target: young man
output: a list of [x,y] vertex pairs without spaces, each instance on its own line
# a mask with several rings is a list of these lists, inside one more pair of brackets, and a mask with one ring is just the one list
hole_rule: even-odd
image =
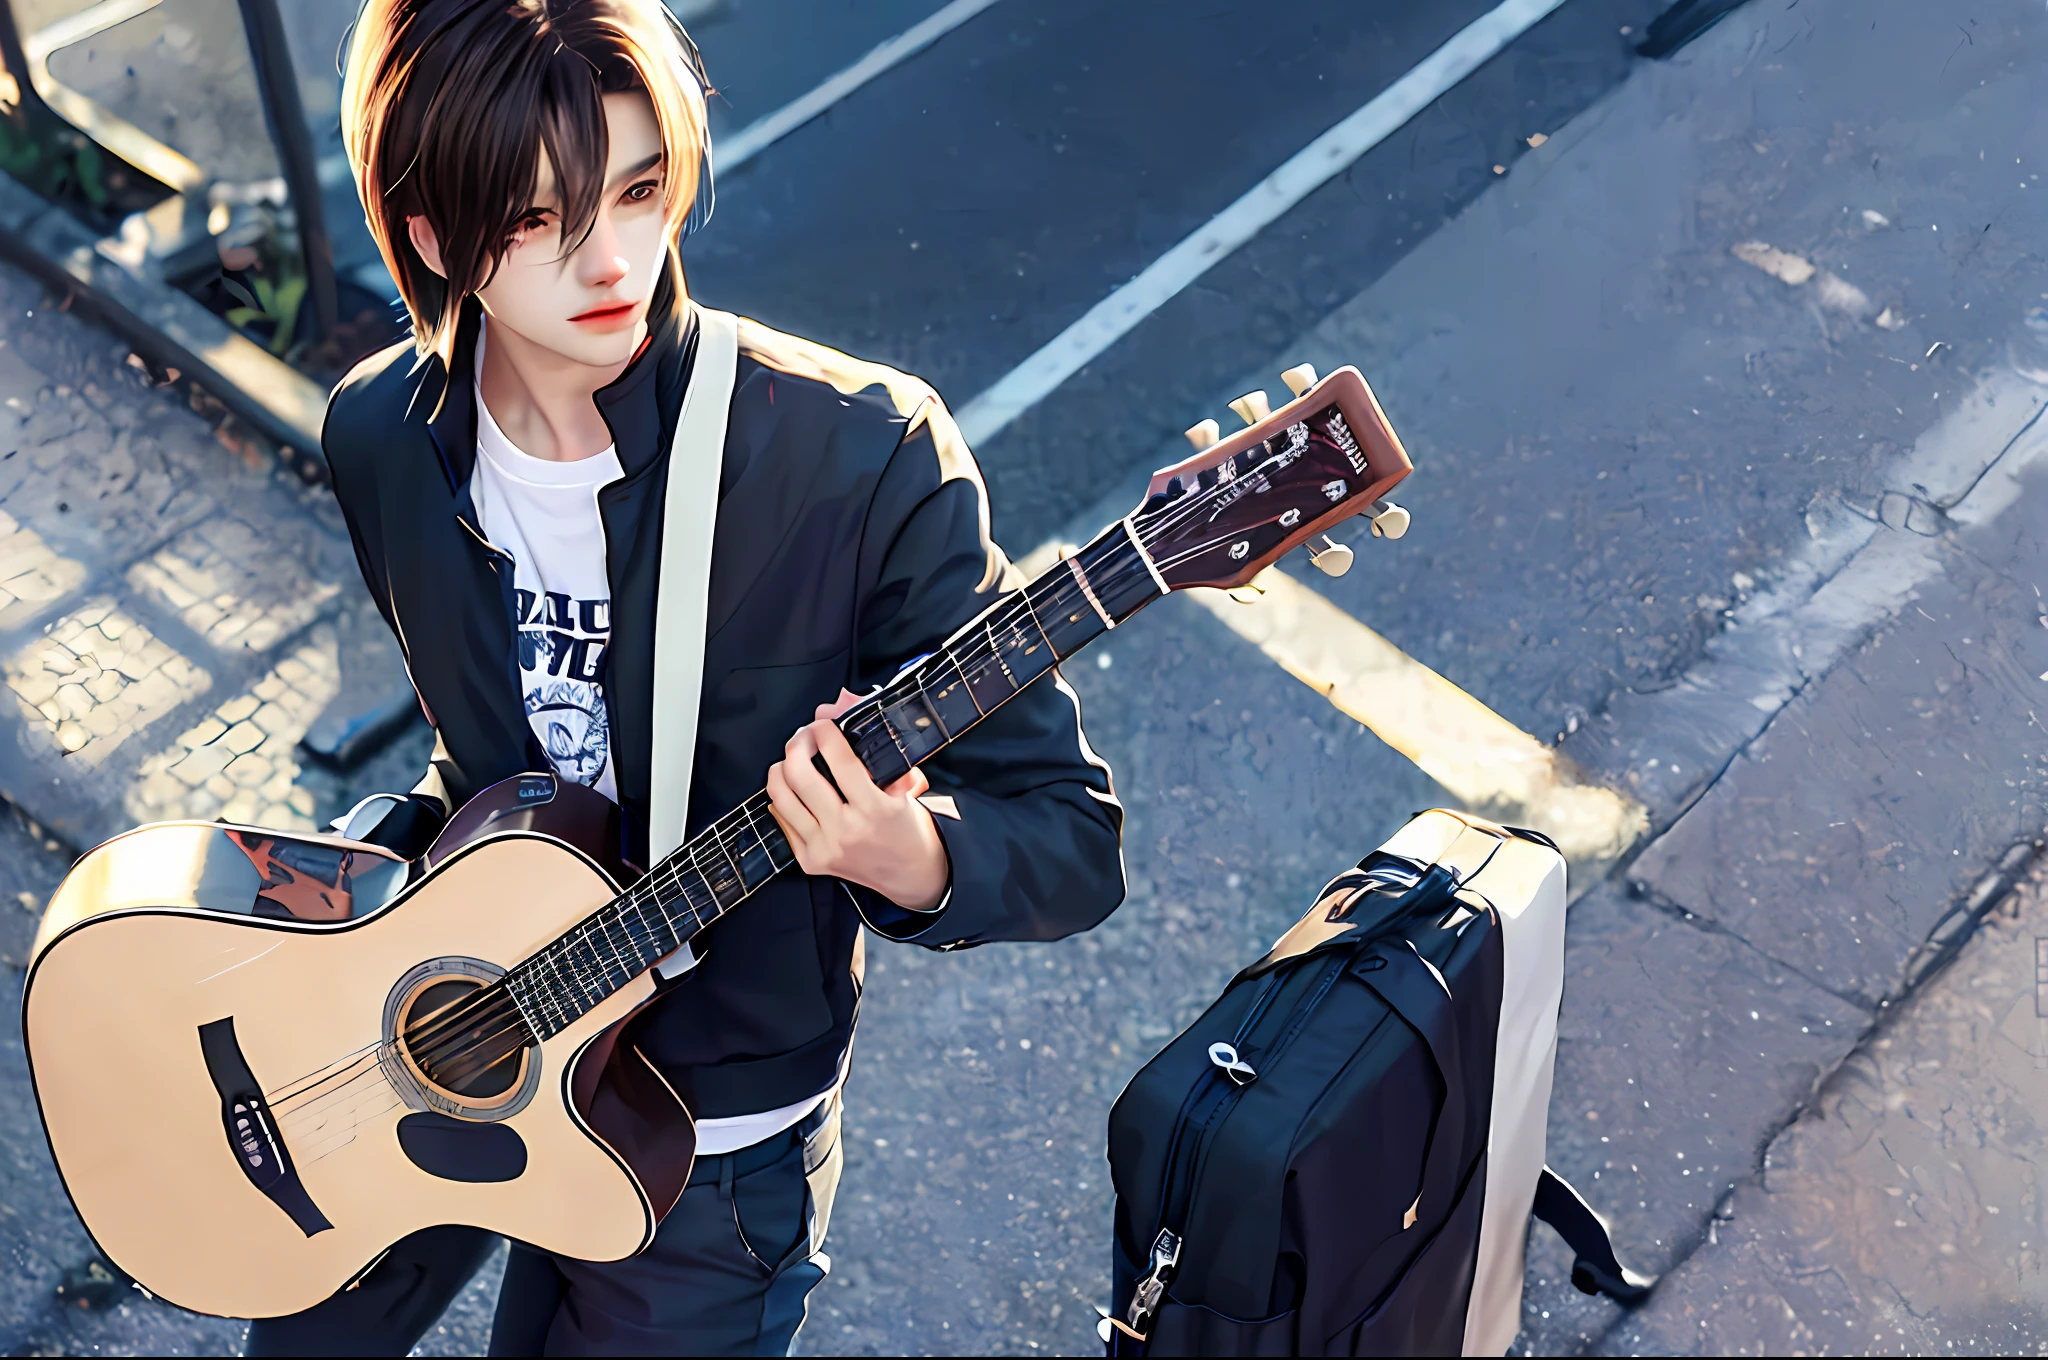
[[[1120,806],[1081,734],[1073,695],[1054,674],[1031,686],[925,768],[876,788],[828,718],[987,606],[1007,565],[988,537],[983,483],[949,415],[920,381],[745,322],[720,469],[699,490],[717,499],[688,831],[766,786],[800,863],[699,938],[702,960],[633,1023],[632,1038],[698,1116],[699,1157],[682,1197],[645,1253],[611,1265],[560,1259],[515,1244],[500,1300],[492,1353],[784,1354],[825,1265],[819,1253],[839,1169],[838,1108],[862,977],[861,928],[942,950],[1002,939],[1051,939],[1096,924],[1121,900]],[[334,392],[323,441],[369,591],[395,632],[437,739],[431,770],[406,804],[363,833],[412,854],[454,808],[491,783],[536,768],[595,787],[622,806],[628,860],[646,864],[653,712],[653,636],[672,439],[691,382],[699,331],[675,249],[702,191],[703,108],[694,50],[654,0],[368,0],[353,35],[343,108],[349,149],[369,221],[414,319],[415,340],[363,363]],[[473,1273],[492,1245],[482,1231],[444,1227],[407,1238],[356,1286],[302,1315],[254,1324],[251,1353],[405,1353]]]

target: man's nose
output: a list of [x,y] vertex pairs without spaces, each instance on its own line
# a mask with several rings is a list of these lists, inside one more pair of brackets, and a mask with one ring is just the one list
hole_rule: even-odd
[[589,236],[578,251],[578,270],[582,281],[588,286],[601,289],[610,287],[626,276],[631,266],[621,250],[617,234],[605,213],[601,213],[593,225]]

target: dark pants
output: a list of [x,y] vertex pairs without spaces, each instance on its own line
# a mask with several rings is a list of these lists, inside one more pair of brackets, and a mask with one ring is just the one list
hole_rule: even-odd
[[[785,1355],[805,1317],[806,1297],[830,1267],[821,1250],[843,1161],[837,1093],[798,1127],[749,1149],[697,1161],[686,1190],[645,1251],[621,1262],[595,1263],[558,1257],[513,1243],[492,1329],[491,1355]],[[253,1322],[245,1353],[251,1356],[406,1355],[489,1256],[496,1238],[478,1229],[441,1226],[403,1239],[357,1286],[297,1315]]]

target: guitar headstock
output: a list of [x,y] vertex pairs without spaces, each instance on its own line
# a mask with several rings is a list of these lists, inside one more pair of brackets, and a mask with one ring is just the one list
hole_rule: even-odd
[[[1296,398],[1273,411],[1264,392],[1247,393],[1231,406],[1248,427],[1222,439],[1216,421],[1206,420],[1186,432],[1199,453],[1154,475],[1144,503],[1129,522],[1168,589],[1239,587],[1294,548],[1359,513],[1372,514],[1374,535],[1398,539],[1407,527],[1408,513],[1382,499],[1413,467],[1366,381],[1355,367],[1345,366],[1318,381],[1312,368],[1303,364],[1282,375]],[[1334,576],[1349,568],[1351,551],[1340,544],[1311,550],[1317,565]]]

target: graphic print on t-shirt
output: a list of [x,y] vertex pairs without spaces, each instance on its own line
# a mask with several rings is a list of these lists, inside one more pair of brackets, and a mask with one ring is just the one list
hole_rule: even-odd
[[[469,488],[484,540],[511,559],[520,695],[529,726],[557,774],[617,801],[616,774],[611,762],[603,675],[611,622],[605,535],[597,496],[600,489],[624,477],[615,447],[585,457],[562,460],[535,458],[516,447],[499,426],[478,386],[476,391],[477,459]],[[488,325],[477,341],[480,372]]]
[[608,726],[601,671],[609,636],[609,600],[576,600],[565,594],[517,588],[514,593],[519,614],[519,647],[525,712],[558,775],[595,788],[609,763]]

